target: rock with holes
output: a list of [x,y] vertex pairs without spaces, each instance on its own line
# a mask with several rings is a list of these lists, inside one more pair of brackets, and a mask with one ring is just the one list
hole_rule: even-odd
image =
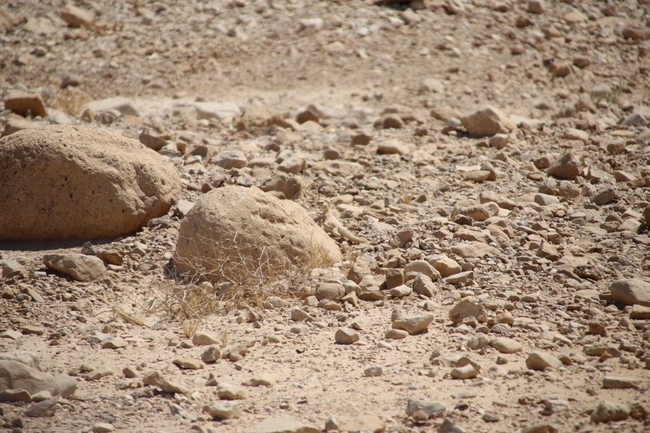
[[180,179],[174,167],[158,154],[137,141],[96,127],[54,125],[20,131],[0,140],[0,238],[5,241],[41,241],[102,238],[122,236],[138,230],[152,218],[165,215],[180,193]]
[[280,274],[295,269],[303,270],[315,266],[331,264],[341,259],[341,254],[336,243],[317,225],[302,206],[290,201],[282,201],[254,187],[227,186],[207,193],[199,200],[181,223],[178,242],[173,261],[176,268],[183,273],[194,274],[198,273],[215,280],[225,276],[239,279],[258,275]]

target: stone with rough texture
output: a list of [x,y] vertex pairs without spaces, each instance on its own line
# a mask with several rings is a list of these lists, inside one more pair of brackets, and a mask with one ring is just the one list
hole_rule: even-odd
[[192,344],[199,346],[219,344],[220,340],[212,335],[206,332],[202,331],[196,331],[192,337]]
[[397,329],[405,330],[411,335],[413,335],[425,331],[431,323],[435,317],[431,314],[423,314],[425,315],[407,316],[400,317],[392,323],[392,328]]
[[238,403],[230,401],[219,401],[209,405],[205,410],[214,420],[220,420],[240,418],[241,414],[241,409]]
[[529,369],[534,370],[543,370],[547,368],[552,368],[556,369],[562,366],[562,362],[555,357],[549,354],[541,352],[532,352],[526,360],[526,365]]
[[496,349],[501,353],[509,354],[511,353],[522,352],[523,348],[522,344],[512,339],[504,337],[500,337],[493,339],[490,343],[491,346]]
[[59,405],[57,404],[61,397],[54,397],[35,404],[30,407],[25,413],[29,417],[50,417],[54,416],[56,411]]
[[55,380],[53,376],[30,367],[18,361],[8,360],[0,360],[0,391],[11,390],[24,389],[32,395],[42,391],[47,391],[56,396]]
[[260,106],[254,106],[245,109],[235,122],[236,129],[240,131],[247,130],[252,130],[262,128],[267,128],[273,125],[280,126],[285,126],[285,122],[280,111],[268,107]]
[[359,337],[358,333],[354,330],[350,328],[339,328],[335,333],[335,342],[338,344],[342,344],[346,345],[355,343],[355,342],[359,341]]
[[42,241],[105,238],[130,234],[143,226],[152,218],[165,215],[180,193],[180,179],[174,167],[161,156],[136,141],[96,127],[68,126],[59,125],[21,131],[0,140],[0,222],[0,241]]
[[76,7],[71,4],[67,4],[60,12],[60,17],[68,26],[73,27],[92,27],[95,20],[95,16],[90,12],[84,10],[80,8]]
[[556,160],[547,170],[547,174],[560,179],[568,179],[572,180],[579,176],[581,172],[581,165],[579,159],[570,151],[565,153],[556,159]]
[[[303,207],[291,201],[282,201],[254,187],[228,186],[211,191],[202,197],[181,223],[179,231],[179,238],[173,260],[176,268],[183,273],[194,274],[200,271],[206,278],[219,277],[215,272],[241,278],[242,272],[253,272],[258,270],[280,274],[295,266],[299,269],[310,266],[331,264],[341,259],[341,254],[336,243],[311,219]],[[223,260],[228,261],[228,266],[223,266]]]
[[469,297],[461,300],[450,310],[449,315],[450,320],[455,323],[461,323],[466,317],[474,317],[480,322],[485,322],[487,319],[485,307],[474,298]]
[[107,279],[107,273],[103,261],[97,257],[80,254],[69,253],[71,254],[53,254],[45,255],[42,262],[49,268],[67,275],[78,281],[87,282]]
[[138,116],[138,111],[134,108],[133,103],[130,99],[123,97],[113,97],[100,100],[96,100],[86,104],[82,108],[82,112],[87,110],[94,113],[101,113],[111,111],[117,112],[123,115],[127,115]]
[[461,117],[461,122],[470,135],[475,136],[491,136],[500,133],[507,133],[511,131],[515,128],[515,124],[500,110],[490,106],[486,106],[468,115]]
[[350,433],[378,433],[383,432],[386,428],[385,422],[375,415],[365,414],[367,415],[359,415],[341,424],[340,431],[344,431]]
[[276,418],[268,418],[256,424],[253,428],[249,430],[249,433],[320,433],[320,430],[314,427],[305,425],[300,421],[292,417],[280,417]]
[[42,98],[37,94],[15,94],[5,99],[4,104],[4,109],[9,110],[24,117],[28,115],[45,117],[47,115]]
[[605,401],[600,401],[597,407],[591,415],[591,421],[595,423],[603,423],[611,421],[619,421],[627,419],[630,413],[630,409],[627,405]]
[[650,306],[650,282],[637,278],[632,278],[630,279],[626,279],[614,281],[609,288],[611,294],[614,300],[629,305],[635,305]]
[[409,399],[407,403],[407,407],[406,411],[407,415],[412,416],[417,412],[420,411],[424,412],[428,418],[433,418],[444,417],[446,410],[445,404],[439,402],[428,400],[415,400]]

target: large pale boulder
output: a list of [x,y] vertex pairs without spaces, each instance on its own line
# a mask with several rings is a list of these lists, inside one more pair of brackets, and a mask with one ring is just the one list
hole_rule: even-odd
[[180,180],[175,168],[162,157],[135,140],[95,127],[54,125],[17,132],[0,140],[0,241],[39,241],[104,238],[126,235],[139,229],[151,219],[166,214],[180,193]]
[[174,265],[181,273],[200,274],[209,279],[233,278],[237,280],[252,273],[280,274],[291,269],[305,270],[313,266],[328,265],[341,259],[341,254],[336,243],[310,218],[305,209],[295,202],[280,200],[254,187],[227,186],[213,190],[202,197],[183,220],[179,230],[179,238],[174,256]]

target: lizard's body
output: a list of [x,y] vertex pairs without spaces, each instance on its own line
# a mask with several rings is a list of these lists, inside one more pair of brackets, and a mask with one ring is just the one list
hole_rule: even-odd
[[345,227],[337,218],[333,210],[328,205],[321,202],[319,205],[323,213],[322,214],[319,219],[324,230],[328,233],[338,232],[340,236],[351,242],[360,244],[363,243],[367,243],[367,240],[361,237],[357,236]]

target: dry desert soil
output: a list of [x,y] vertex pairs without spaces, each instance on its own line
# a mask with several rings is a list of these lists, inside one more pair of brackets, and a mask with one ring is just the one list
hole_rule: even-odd
[[[175,167],[182,187],[167,215],[119,238],[0,243],[0,431],[23,432],[468,432],[650,432],[650,1],[510,0],[333,1],[292,0],[3,0],[0,5],[0,118],[0,150],[15,134],[49,125],[99,127],[143,143]],[[175,272],[173,258],[183,220],[207,192],[230,187],[257,188],[300,205],[334,240],[342,258],[329,266],[260,273],[263,263],[229,281],[186,280]],[[50,377],[66,375],[77,383],[70,395],[15,390],[6,366],[18,358]],[[103,258],[104,276],[86,283],[43,263],[49,254],[81,254]],[[10,196],[6,189],[12,174],[0,172],[0,197]],[[22,99],[29,111],[8,102]]]

